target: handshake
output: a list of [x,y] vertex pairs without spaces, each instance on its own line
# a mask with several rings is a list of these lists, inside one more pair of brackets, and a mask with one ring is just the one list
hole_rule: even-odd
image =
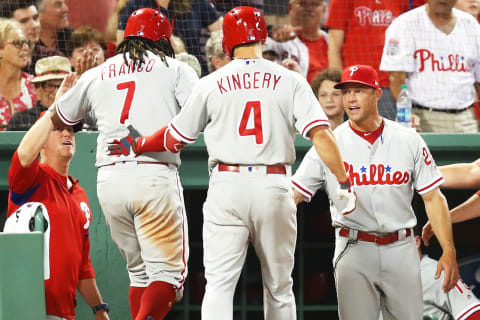
[[109,156],[115,155],[117,156],[124,155],[128,156],[131,149],[138,157],[137,148],[137,144],[141,137],[142,138],[138,131],[130,124],[126,127],[129,131],[129,134],[125,137],[120,140],[116,139],[108,143],[107,151]]
[[337,196],[339,200],[346,200],[346,205],[344,209],[340,212],[344,215],[346,215],[350,213],[355,209],[356,205],[356,200],[357,196],[353,189],[352,185],[352,181],[348,175],[346,181],[339,181],[339,186],[337,190]]
[[165,126],[149,136],[143,136],[129,123],[127,127],[129,134],[120,140],[116,139],[108,143],[107,151],[109,152],[108,155],[112,156],[129,155],[132,150],[136,157],[145,152],[161,152],[168,151],[172,153],[178,153],[186,144],[174,138],[169,132],[168,126]]

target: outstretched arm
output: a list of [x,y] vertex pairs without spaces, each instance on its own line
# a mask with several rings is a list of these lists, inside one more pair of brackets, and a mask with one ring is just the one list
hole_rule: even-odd
[[[443,291],[447,292],[450,291],[455,285],[459,278],[459,273],[456,258],[456,251],[454,245],[451,222],[448,206],[445,198],[438,187],[435,189],[422,195],[425,204],[426,212],[431,224],[433,230],[442,248],[443,252],[439,260],[435,277],[436,280],[440,277],[442,270],[444,273]],[[428,240],[425,244],[428,245]]]
[[312,141],[316,151],[324,163],[337,178],[339,183],[339,187],[337,191],[337,195],[340,200],[347,199],[347,203],[342,213],[345,215],[350,213],[356,208],[356,195],[352,188],[350,179],[346,172],[345,168],[335,137],[329,127],[325,126],[318,126],[311,129],[308,134]]
[[27,132],[21,141],[17,150],[18,157],[21,165],[24,167],[28,167],[38,158],[40,151],[43,147],[47,140],[54,127],[51,117],[52,117],[52,113],[47,111],[46,114],[37,121],[35,123]]
[[463,203],[456,207],[450,212],[451,216],[452,223],[462,222],[468,220],[475,218],[480,216],[480,196],[477,192],[467,200]]
[[316,126],[309,131],[309,136],[317,152],[323,161],[330,170],[337,178],[340,182],[344,182],[348,180],[348,177],[333,133],[329,127],[325,126]]
[[[20,163],[24,167],[28,167],[37,159],[40,152],[47,140],[52,130],[57,127],[61,128],[65,126],[61,120],[55,121],[56,113],[47,111],[41,118],[37,120],[33,126],[29,129],[21,141],[17,150]],[[71,87],[75,81],[75,72],[66,76],[58,90],[56,97],[59,97]],[[55,111],[52,107],[49,111]]]
[[474,188],[480,186],[480,159],[470,163],[460,163],[442,166],[438,167],[444,177],[445,181],[442,185],[442,187],[453,188]]

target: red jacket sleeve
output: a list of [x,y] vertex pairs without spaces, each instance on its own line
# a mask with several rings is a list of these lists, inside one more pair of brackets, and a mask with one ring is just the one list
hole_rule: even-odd
[[[20,163],[17,152],[16,150],[12,157],[11,165],[8,172],[9,194],[9,208],[10,210],[10,201],[14,206],[19,206],[26,202],[39,187],[39,180],[40,170],[38,158],[28,167],[23,167]],[[15,211],[9,210],[8,209],[8,216]]]
[[84,241],[82,265],[80,271],[79,278],[80,280],[93,278],[95,277],[95,273],[93,267],[91,263],[90,254],[90,238],[88,235]]

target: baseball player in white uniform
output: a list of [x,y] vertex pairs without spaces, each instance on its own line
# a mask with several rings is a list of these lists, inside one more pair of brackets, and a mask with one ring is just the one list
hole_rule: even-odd
[[194,70],[185,64],[173,59],[173,50],[169,41],[171,27],[166,17],[155,9],[139,9],[130,16],[125,32],[125,39],[117,48],[117,54],[101,65],[85,72],[78,81],[56,104],[56,120],[69,124],[75,124],[91,110],[96,116],[99,131],[96,164],[98,168],[97,187],[98,197],[112,236],[126,260],[130,283],[129,300],[133,320],[163,319],[174,302],[182,297],[183,285],[187,274],[188,248],[188,235],[182,188],[177,171],[180,161],[179,155],[170,153],[147,153],[137,157],[132,151],[127,135],[135,136],[152,134],[160,125],[166,125],[179,111],[198,78]]
[[480,82],[480,25],[470,14],[453,8],[455,1],[450,1],[443,3],[438,0],[428,0],[426,5],[416,8],[397,17],[387,29],[380,70],[389,71],[392,91],[399,91],[400,83],[404,81],[408,86],[409,93],[413,103],[413,111],[421,117],[420,125],[424,131],[443,132],[478,132],[478,124],[474,116],[472,105],[475,100],[475,94],[474,82]]
[[262,45],[267,35],[264,17],[257,9],[245,6],[235,8],[226,14],[223,23],[223,46],[225,53],[234,58],[229,64],[203,78],[193,90],[185,106],[167,128],[163,128],[154,135],[137,139],[136,150],[141,153],[154,148],[175,151],[185,144],[194,142],[202,129],[209,156],[209,166],[211,173],[207,198],[203,208],[204,214],[203,237],[205,274],[207,282],[205,295],[202,304],[202,319],[217,319],[228,320],[233,318],[233,295],[246,257],[249,241],[253,244],[261,265],[264,288],[264,317],[270,320],[289,320],[296,319],[295,299],[293,294],[291,273],[293,268],[296,237],[296,209],[290,184],[290,166],[295,160],[294,138],[296,129],[306,138],[311,138],[316,149],[339,180],[344,182],[341,194],[349,204],[347,210],[352,210],[355,204],[355,196],[349,188],[349,182],[326,116],[306,81],[301,75],[262,58]]
[[338,212],[343,203],[337,201],[336,188],[337,183],[312,149],[308,152],[292,179],[296,202],[310,199],[322,184],[326,182],[326,190],[332,203],[331,210],[333,225],[336,229],[336,246],[333,260],[337,291],[339,315],[342,320],[365,320],[378,319],[381,310],[384,319],[417,320],[422,318],[422,292],[420,276],[419,259],[411,229],[416,225],[416,218],[411,206],[414,188],[425,201],[426,210],[443,250],[435,277],[439,277],[442,270],[446,274],[442,290],[449,291],[458,280],[458,270],[447,204],[438,187],[444,181],[425,143],[417,133],[379,116],[377,106],[381,91],[377,72],[371,66],[355,65],[346,68],[342,74],[342,81],[334,86],[342,89],[344,108],[350,120],[337,127],[334,132],[347,170],[358,197],[356,209],[346,216]]
[[443,275],[438,279],[434,279],[434,275],[437,268],[437,261],[423,254],[420,261],[422,285],[423,289],[424,315],[428,315],[437,320],[476,320],[480,319],[480,302],[477,297],[473,294],[470,288],[460,279],[456,284],[454,288],[447,293],[444,292],[442,288]]

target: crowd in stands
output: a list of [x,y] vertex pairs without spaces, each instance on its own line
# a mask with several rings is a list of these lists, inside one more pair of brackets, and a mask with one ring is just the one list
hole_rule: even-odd
[[[281,24],[273,17],[269,26],[269,36],[263,47],[265,57],[305,76],[319,100],[328,96],[329,101],[322,100],[333,108],[325,111],[340,120],[345,114],[333,106],[342,92],[331,92],[340,70],[352,64],[372,65],[379,73],[382,94],[379,104],[380,115],[391,120],[396,120],[396,100],[402,84],[406,83],[413,103],[414,124],[417,130],[425,132],[478,132],[480,115],[478,100],[480,89],[480,0],[457,0],[454,8],[434,0],[361,1],[357,0],[288,0],[275,2],[276,6],[286,6],[289,23]],[[263,10],[266,5],[263,0],[184,0],[180,1],[162,0],[107,0],[103,1],[45,0],[2,0],[0,6],[0,130],[27,130],[32,120],[25,117],[24,129],[20,128],[22,119],[17,116],[14,124],[8,125],[16,113],[50,104],[44,95],[45,88],[55,89],[49,82],[36,81],[45,66],[35,64],[46,57],[57,57],[47,63],[66,61],[58,57],[65,57],[70,61],[71,70],[81,74],[90,66],[100,64],[115,54],[115,46],[121,42],[128,16],[135,10],[142,7],[151,7],[161,10],[173,24],[173,35],[171,41],[177,58],[191,66],[200,77],[216,70],[231,61],[223,52],[221,28],[225,12],[238,5],[249,5]],[[94,115],[85,121],[85,129],[95,129]],[[65,64],[60,64],[57,69],[62,71]],[[86,62],[91,55],[95,61]]]

